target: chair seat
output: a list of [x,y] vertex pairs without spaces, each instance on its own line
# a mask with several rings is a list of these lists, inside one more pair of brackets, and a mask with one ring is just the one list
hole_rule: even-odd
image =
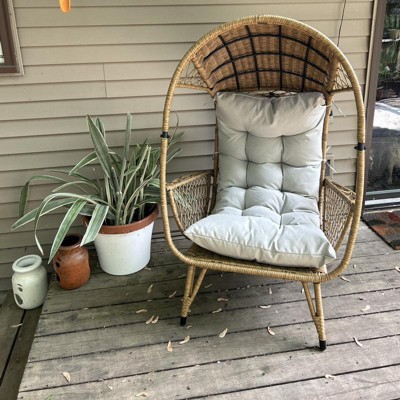
[[313,281],[312,275],[316,280],[320,280],[321,274],[327,274],[327,269],[325,265],[319,268],[306,268],[300,267],[294,268],[290,268],[251,261],[243,260],[218,254],[192,243],[192,244],[185,253],[185,255],[204,263],[213,263],[212,269],[220,271],[232,272],[232,267],[236,268],[234,272],[238,272],[241,268],[241,273],[259,275],[271,276],[271,272],[275,272],[279,274],[279,279],[283,279],[282,273],[287,274],[286,279],[295,280],[294,274],[310,275],[309,281]]
[[258,187],[252,187],[247,189],[232,187],[220,192],[213,214],[193,224],[185,231],[185,235],[195,243],[204,248],[219,254],[235,258],[286,267],[299,267],[318,268],[335,259],[336,253],[319,226],[320,220],[316,200],[292,193]]

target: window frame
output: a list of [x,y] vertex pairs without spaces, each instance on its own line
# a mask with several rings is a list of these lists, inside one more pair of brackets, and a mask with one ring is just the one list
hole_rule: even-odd
[[22,61],[19,44],[12,0],[0,0],[0,40],[5,63],[0,63],[0,77],[6,75],[22,75],[23,73]]

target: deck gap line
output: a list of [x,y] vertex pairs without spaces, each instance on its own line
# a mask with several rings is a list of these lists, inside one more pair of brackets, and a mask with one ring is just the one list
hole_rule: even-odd
[[[372,315],[382,313],[392,312],[399,311],[400,309],[393,309],[389,310],[372,312],[362,312],[362,314],[358,314],[346,315],[338,317],[325,318],[326,321],[346,318],[355,317],[363,315]],[[54,336],[62,334],[66,334],[70,333],[79,332],[91,331],[101,329],[105,329],[103,325],[102,327],[97,327],[80,330],[72,331],[68,331],[57,333],[53,333],[41,335],[35,335],[35,337],[43,337]],[[122,324],[116,324],[107,326],[107,328],[124,326],[140,324],[146,321],[138,321],[130,322]],[[234,311],[240,311],[254,308],[258,308],[258,306],[249,306],[245,307],[240,307],[229,309],[230,310],[223,310],[227,312]],[[281,304],[285,304],[306,302],[307,301],[304,299],[280,303],[272,303],[271,306],[277,306]],[[200,316],[212,314],[209,312],[192,313],[190,316]],[[173,319],[178,318],[177,316],[172,316],[159,319],[165,321]],[[392,290],[394,289],[386,289],[386,291]],[[362,292],[365,293],[374,293],[372,292]],[[348,297],[355,294],[349,294]],[[379,290],[376,292],[380,292],[383,290]],[[301,323],[293,323],[293,325]],[[334,297],[340,297],[338,296],[331,296]],[[68,310],[63,312],[69,312]],[[305,321],[306,324],[309,321]],[[286,326],[285,324],[280,326]]]
[[[249,388],[239,389],[209,394],[205,395],[208,397],[217,396],[228,394],[251,391],[253,390],[266,388],[279,386],[283,386],[292,384],[297,383],[312,381],[325,378],[324,376],[315,377],[306,379],[296,380],[288,382],[284,382],[265,385],[261,385]],[[351,375],[372,370],[378,370],[393,367],[400,366],[400,362],[395,364],[387,365],[376,367],[366,368],[354,371],[350,371],[338,373],[334,374],[337,377],[345,375]],[[185,397],[185,400],[192,400],[203,399],[205,396],[196,396],[192,397]],[[390,381],[385,381],[386,383],[390,383]]]
[[[161,373],[197,367],[198,366],[203,366],[215,364],[216,360],[207,362],[193,364],[162,369],[157,369],[150,371],[137,373],[132,375],[127,375],[115,376],[102,380],[103,383],[114,379],[120,379],[132,377],[143,376],[152,373]],[[244,356],[219,360],[221,363],[229,361],[238,361],[260,357],[266,357],[272,355],[276,355],[296,352],[305,351],[315,348],[315,351],[319,351],[318,346],[311,347],[307,347],[271,353],[272,352],[248,356]],[[334,374],[337,376],[345,375],[350,373],[354,373],[400,365],[400,363],[399,363],[376,367],[366,368],[354,371],[340,373]],[[323,376],[318,376],[318,377],[299,380],[262,386],[260,388],[272,386],[280,386],[285,384],[301,382],[323,378]],[[66,386],[64,385],[58,385],[56,386],[47,386],[42,388],[31,390],[21,390],[20,393],[34,392],[46,389],[61,388]],[[98,378],[96,380],[92,380],[74,383],[70,382],[69,381],[68,386],[77,386],[85,384],[99,382]],[[329,346],[338,346],[353,343],[353,341],[347,341],[339,343],[329,344]],[[394,337],[399,336],[400,335],[388,335],[388,336],[363,340],[363,341]],[[195,396],[197,397],[185,398],[185,400],[197,399],[204,397]],[[247,390],[246,388],[242,390],[234,390],[239,392]],[[249,390],[258,388],[257,386]],[[225,393],[216,393],[220,395]],[[43,361],[49,361],[48,359]],[[62,357],[65,358],[70,358],[68,357]]]
[[[28,360],[29,363],[35,363],[61,359],[73,358],[78,356],[82,356],[94,354],[101,354],[123,350],[135,349],[139,348],[162,345],[167,342],[156,342],[140,345],[119,347],[118,349],[111,349],[99,351],[90,352],[86,353],[81,353],[78,355],[72,355],[45,359],[35,360]],[[238,331],[230,331],[229,334],[237,334],[251,332],[261,331],[266,329],[266,326],[261,328],[251,328]],[[273,325],[274,328],[281,328],[290,326],[301,325],[313,322],[312,320],[308,321],[289,324]],[[390,335],[361,339],[362,341],[375,340],[383,338],[388,338],[393,337],[400,336],[400,333]],[[190,340],[196,340],[209,338],[213,338],[215,334],[211,335],[210,334],[206,335],[192,336]],[[343,318],[350,318],[369,314],[362,314],[354,316],[344,317]],[[342,319],[342,318],[337,318],[325,319],[328,321]],[[288,351],[283,351],[276,353],[267,353],[270,354],[276,354],[285,353]],[[340,345],[346,343],[351,343],[352,341],[343,342],[337,343]],[[387,311],[383,313],[395,312],[400,310],[396,310],[392,311]],[[329,343],[329,346],[335,346],[335,343]],[[370,313],[373,314],[380,314],[384,312],[378,312],[376,313]],[[53,335],[47,335],[50,336],[55,336],[59,334],[55,334]],[[178,341],[180,339],[176,339],[174,342]],[[98,329],[104,329],[103,327]],[[294,349],[289,351],[295,351]],[[316,348],[319,346],[315,346]]]
[[27,312],[28,311],[24,310],[21,316],[20,323],[19,321],[20,324],[16,329],[12,344],[6,361],[4,367],[4,368],[0,377],[0,387],[3,382],[3,380],[7,371],[8,366],[15,348],[18,337],[19,339],[20,330],[21,332],[23,321],[24,323],[25,316]]
[[[173,280],[180,281],[186,278],[184,277],[180,278],[176,277],[170,279],[153,281],[151,280],[145,282],[137,283],[131,283],[123,285],[118,285],[106,287],[97,288],[86,290],[82,290],[76,293],[92,292],[99,290],[122,287],[131,287],[153,283],[154,284],[175,281]],[[345,273],[342,275],[348,276],[352,276],[356,275],[359,276],[365,274],[378,273],[385,272],[393,270],[393,268],[386,269],[382,269],[373,271],[364,271],[356,273]],[[302,283],[298,281],[287,280],[283,280],[280,282],[270,283],[267,285],[281,285],[287,283]],[[213,273],[206,274],[206,276],[214,276],[222,273],[227,274],[235,274],[231,272],[212,271]],[[51,298],[58,296],[65,295],[65,292],[55,292],[50,294]],[[176,264],[176,262],[156,267],[149,267],[152,268],[159,268]],[[93,275],[104,273],[102,270],[101,272],[95,273]],[[268,278],[266,278],[266,282],[268,282]],[[253,287],[260,287],[259,286],[250,286]]]
[[[142,299],[144,300],[129,301],[118,303],[108,304],[96,306],[79,308],[66,310],[47,312],[42,312],[42,315],[50,315],[83,310],[117,306],[123,305],[140,303],[147,302],[148,299]],[[361,295],[367,293],[383,292],[400,289],[400,287],[389,288],[379,289],[367,291],[344,294],[339,294],[327,296],[323,296],[323,299],[328,299],[332,298],[349,296],[354,295]],[[204,292],[199,293],[199,295],[210,295],[214,294],[218,295],[239,290],[252,289],[256,289],[266,286],[264,285],[260,285],[258,286],[254,286],[250,288],[245,287],[243,288],[237,288],[225,290],[216,291]],[[294,303],[305,301],[307,299],[303,299],[288,301],[282,301],[278,303],[274,303],[271,305]],[[152,298],[153,301],[164,300],[169,299],[168,295],[167,297],[162,297]],[[183,297],[182,295],[178,295],[174,297],[178,299]],[[246,307],[244,308],[252,308],[256,306]],[[191,315],[197,315],[196,313]]]

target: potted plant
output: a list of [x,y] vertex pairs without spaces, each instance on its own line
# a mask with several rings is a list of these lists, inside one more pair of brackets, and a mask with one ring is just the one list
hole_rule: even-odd
[[[150,258],[150,247],[153,224],[158,213],[159,191],[159,165],[160,149],[149,145],[146,140],[143,144],[130,145],[132,116],[128,114],[122,154],[110,149],[106,141],[106,132],[100,119],[87,116],[87,123],[94,150],[80,161],[70,170],[51,170],[58,175],[37,175],[30,178],[21,191],[19,206],[20,210],[20,219],[12,225],[13,230],[33,221],[35,242],[43,255],[43,251],[37,236],[37,226],[41,217],[55,210],[65,209],[66,213],[54,238],[49,257],[49,262],[55,256],[71,226],[79,215],[83,216],[86,229],[80,245],[94,241],[101,268],[106,272],[116,275],[123,275],[135,272],[146,266]],[[30,183],[36,180],[46,180],[59,183],[59,186],[46,196],[38,207],[26,213]],[[184,133],[176,134],[176,130],[170,141],[170,146],[176,143]],[[99,171],[93,169],[89,175],[87,171],[89,164],[99,163]],[[175,149],[168,153],[168,162],[181,150]]]

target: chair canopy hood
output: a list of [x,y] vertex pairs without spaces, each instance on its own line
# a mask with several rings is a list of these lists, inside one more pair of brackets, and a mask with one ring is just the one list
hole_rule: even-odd
[[315,29],[300,22],[287,18],[275,16],[254,16],[227,23],[205,35],[187,52],[177,69],[178,87],[188,87],[206,90],[213,96],[220,91],[239,91],[280,90],[300,92],[309,91],[316,91],[328,94],[352,89],[352,70],[346,58],[331,40]]

